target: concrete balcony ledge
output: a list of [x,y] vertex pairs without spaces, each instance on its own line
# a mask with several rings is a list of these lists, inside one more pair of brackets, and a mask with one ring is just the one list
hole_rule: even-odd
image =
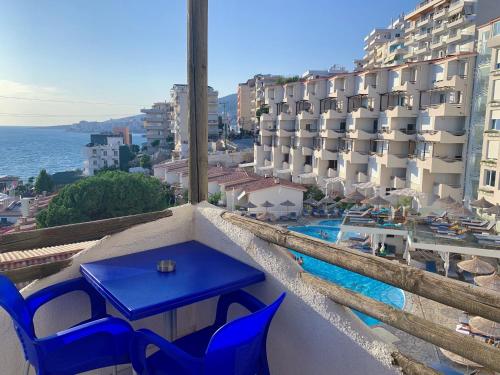
[[302,155],[305,156],[311,156],[313,153],[313,149],[309,147],[303,146],[301,148]]
[[428,106],[423,108],[423,110],[428,112],[429,116],[434,117],[460,116],[466,116],[467,112],[463,104],[441,103],[443,104],[436,104]]
[[281,121],[290,121],[295,120],[295,115],[293,115],[290,113],[283,113],[283,112],[278,115],[278,120]]
[[276,133],[278,136],[279,137],[290,137],[295,135],[295,131],[292,130],[278,129]]
[[384,128],[384,131],[378,133],[378,139],[403,142],[413,140],[417,137],[415,132],[409,132],[405,130],[398,130],[394,129],[394,130],[389,129],[385,130]]
[[466,132],[460,132],[456,133],[445,131],[427,131],[425,132],[420,132],[417,137],[417,140],[421,140],[429,142],[446,143],[464,143],[466,140]]
[[417,117],[418,115],[418,111],[415,107],[405,106],[393,106],[395,107],[390,107],[388,108],[384,111],[387,117]]
[[281,152],[286,154],[290,152],[290,147],[286,145],[281,145]]
[[338,158],[338,150],[332,150],[322,149],[320,150],[315,150],[314,155],[316,158],[324,160],[337,160]]
[[272,146],[270,145],[263,145],[263,151],[266,152],[272,151]]
[[316,120],[320,117],[309,111],[301,111],[301,112],[297,114],[297,119],[300,121],[307,121]]
[[276,134],[276,129],[265,129],[265,128],[260,130],[260,134],[263,136],[272,136]]
[[438,196],[442,198],[449,196],[450,196],[457,201],[461,201],[462,199],[463,188],[458,185],[440,184],[434,184],[433,189],[433,193]]
[[464,91],[466,84],[466,78],[465,76],[454,75],[444,78],[446,79],[436,82],[433,83],[433,87],[436,88],[452,87],[457,90],[460,91]]
[[322,129],[320,133],[320,137],[334,139],[340,138],[345,136],[346,132],[344,131],[333,129]]
[[345,111],[339,110],[338,109],[336,110],[330,109],[322,114],[322,116],[323,118],[328,120],[331,119],[343,119],[345,118],[347,114],[346,115]]
[[357,129],[355,130],[351,130],[347,132],[350,138],[352,138],[362,140],[369,140],[376,139],[377,137],[377,133],[371,133],[363,130]]
[[368,162],[368,158],[369,154],[368,153],[364,153],[357,151],[353,151],[345,150],[341,152],[339,152],[339,157],[343,159],[341,160],[347,161],[353,164],[367,164]]
[[361,107],[356,110],[351,112],[350,111],[350,115],[353,119],[362,118],[377,118],[378,116],[379,111],[373,108],[367,108]]
[[461,159],[440,157],[435,156],[433,157],[427,157],[423,159],[417,157],[417,167],[420,168],[429,170],[429,172],[434,173],[453,173],[460,174],[464,172],[464,164]]
[[276,118],[277,117],[273,114],[267,113],[262,113],[261,116],[261,122],[270,121],[274,121]]
[[296,136],[304,138],[310,138],[318,136],[318,131],[316,130],[312,131],[314,130],[299,129],[299,130],[295,132]]
[[406,184],[406,178],[404,178],[396,176],[391,176],[391,187],[396,189],[400,189],[405,188]]

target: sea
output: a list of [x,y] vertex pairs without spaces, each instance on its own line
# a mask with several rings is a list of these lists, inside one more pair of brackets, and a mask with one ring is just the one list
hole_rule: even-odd
[[[90,133],[70,132],[63,128],[55,127],[0,126],[0,176],[5,175],[17,176],[26,181],[30,177],[36,177],[41,169],[45,169],[51,174],[68,170],[83,169],[84,155],[84,146],[90,142]],[[141,134],[133,134],[133,142],[140,145],[144,140]]]

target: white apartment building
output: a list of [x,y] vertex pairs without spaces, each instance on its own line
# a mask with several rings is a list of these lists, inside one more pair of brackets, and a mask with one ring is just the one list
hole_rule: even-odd
[[268,74],[259,74],[247,80],[245,83],[240,83],[238,86],[238,96],[237,119],[239,128],[244,131],[254,133],[256,130],[258,125],[257,110],[265,104],[264,97],[265,86],[274,84],[281,76],[277,76]]
[[404,20],[408,22],[405,32],[405,45],[409,50],[404,56],[405,61],[420,61],[427,60],[474,51],[475,47],[476,26],[486,22],[499,12],[499,0],[424,0],[413,11],[406,15]]
[[[188,86],[185,84],[175,84],[171,90],[172,119],[175,147],[174,153],[180,158],[184,158],[188,157],[189,149],[188,116]],[[209,140],[218,140],[220,133],[218,126],[218,92],[209,86],[208,89],[208,136]]]
[[259,136],[255,144],[255,172],[264,175],[273,175],[304,184],[317,184],[326,189],[348,193],[361,183],[370,182],[382,191],[407,187],[423,193],[428,200],[449,195],[461,201],[463,192],[464,161],[474,64],[474,57],[471,53],[446,58],[350,73],[337,73],[330,77],[307,78],[284,85],[267,86],[265,90],[265,100],[270,112],[261,116]]
[[500,204],[500,164],[498,161],[500,157],[500,44],[500,17],[479,28],[479,50],[481,61],[484,65],[484,74],[486,90],[483,91],[483,95],[474,98],[478,105],[478,109],[484,111],[484,128],[482,148],[482,156],[480,164],[480,172],[478,194],[478,198],[484,198],[494,204]]
[[386,28],[377,28],[372,30],[364,39],[364,48],[365,54],[362,59],[355,61],[357,70],[372,68],[378,66],[384,66],[397,65],[403,63],[403,56],[408,52],[404,45],[405,38],[404,31],[406,23],[404,16],[400,16]]
[[140,109],[142,113],[146,114],[143,120],[144,122],[144,127],[146,131],[146,136],[148,144],[159,141],[160,148],[166,146],[167,138],[171,132],[171,119],[172,107],[170,103],[164,102],[153,103],[151,108]]
[[477,25],[483,24],[499,13],[499,0],[426,0],[420,2],[415,9],[405,16],[400,16],[386,28],[372,30],[364,39],[364,46],[365,54],[363,58],[355,61],[356,67],[360,70],[401,64],[407,62],[423,61],[475,51],[475,41]]
[[86,159],[84,162],[84,175],[89,176],[93,176],[96,171],[105,168],[119,168],[120,147],[124,145],[123,137],[116,135],[102,135],[100,134],[91,136],[92,142],[86,145],[84,151]]

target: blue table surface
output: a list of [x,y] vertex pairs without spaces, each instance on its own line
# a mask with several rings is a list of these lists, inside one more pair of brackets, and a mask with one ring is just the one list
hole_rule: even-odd
[[[182,243],[160,248],[84,264],[80,265],[80,270],[84,277],[119,311],[130,320],[140,319],[167,311],[239,289],[264,280],[266,276],[263,272],[196,241]],[[170,258],[176,262],[176,270],[171,273],[161,273],[156,270],[157,261]]]

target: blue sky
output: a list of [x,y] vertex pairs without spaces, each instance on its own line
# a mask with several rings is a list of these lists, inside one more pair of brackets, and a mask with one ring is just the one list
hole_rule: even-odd
[[[171,85],[186,82],[186,0],[17,0],[0,0],[0,121],[0,125],[67,124],[83,119],[99,120],[136,114],[142,106],[168,98]],[[307,69],[324,69],[336,63],[351,69],[353,59],[363,56],[363,38],[372,28],[385,26],[400,13],[409,11],[416,5],[417,0],[361,0],[356,2],[333,0],[209,0],[209,84],[218,89],[221,96],[236,92],[237,84],[257,73],[271,73],[287,75],[300,74]],[[55,100],[44,102],[4,98],[2,96]]]

